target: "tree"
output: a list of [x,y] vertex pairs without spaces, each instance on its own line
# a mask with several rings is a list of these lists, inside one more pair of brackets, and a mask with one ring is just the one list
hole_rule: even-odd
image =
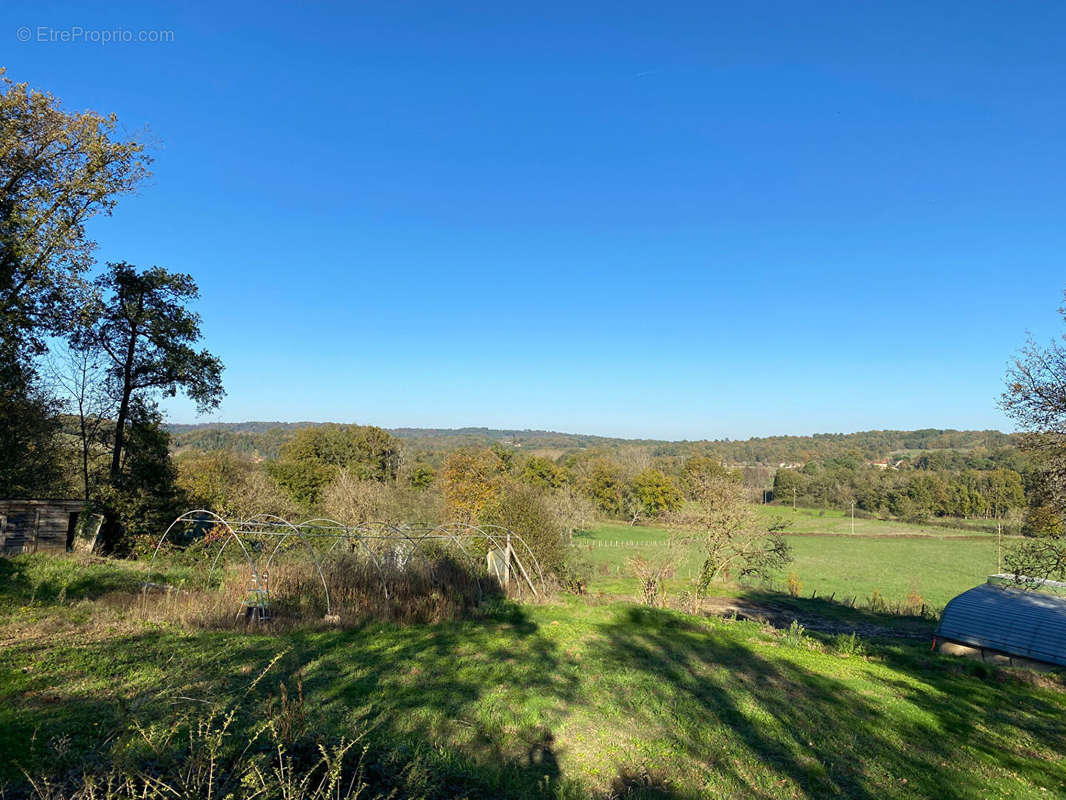
[[[1030,337],[1008,371],[1006,379],[1007,389],[1001,397],[1001,407],[1027,434],[1023,447],[1036,455],[1043,473],[1042,482],[1046,490],[1045,506],[1061,518],[1066,508],[1066,349],[1064,336],[1042,347]],[[1035,541],[1026,542],[1012,549],[1006,556],[1007,565],[1020,583],[1026,579],[1066,579],[1066,536],[1055,532],[1058,527],[1045,518],[1040,526],[1051,533]],[[1066,305],[1058,310],[1066,322]]]
[[181,453],[175,459],[177,470],[177,485],[184,494],[190,506],[209,509],[226,518],[248,518],[259,513],[269,513],[291,517],[297,512],[267,473],[250,459],[225,450],[215,450],[204,453]]
[[33,369],[7,348],[0,346],[0,497],[37,497],[62,493],[62,471],[60,460],[58,407],[56,402],[35,383]]
[[568,482],[569,476],[567,470],[553,461],[543,456],[530,456],[523,462],[519,477],[524,482],[543,487],[552,488],[560,488]]
[[0,68],[0,282],[0,330],[4,338],[24,352],[38,354],[44,350],[43,337],[48,331],[56,331],[64,319],[64,308],[80,285],[79,277],[92,263],[93,243],[86,236],[85,223],[94,216],[111,213],[119,197],[132,191],[148,174],[149,159],[142,143],[121,137],[117,119],[91,111],[69,112],[54,96],[8,80]]
[[779,526],[760,525],[754,509],[748,501],[746,491],[738,474],[704,474],[695,477],[692,484],[693,501],[674,517],[673,545],[683,547],[698,545],[704,556],[704,562],[696,581],[696,595],[703,596],[712,582],[728,577],[766,577],[791,562],[791,550],[779,532]]
[[589,472],[582,485],[585,492],[606,515],[613,517],[623,516],[632,505],[630,487],[621,466],[612,460],[605,458],[597,458],[590,466]]
[[442,488],[447,512],[454,519],[466,522],[474,522],[482,519],[487,510],[499,500],[507,474],[508,464],[493,450],[466,448],[450,453],[445,462],[442,475]]
[[83,496],[87,503],[90,499],[95,477],[93,466],[94,459],[106,446],[102,433],[115,408],[115,403],[108,393],[106,383],[106,368],[101,351],[91,346],[58,345],[52,351],[48,362],[51,381],[58,391],[66,409],[73,412],[78,421],[79,463]]
[[175,396],[180,390],[193,400],[201,413],[217,406],[224,393],[221,382],[222,363],[207,351],[192,348],[200,339],[200,317],[186,308],[187,303],[198,298],[198,289],[191,276],[155,267],[142,271],[125,262],[109,263],[107,272],[95,281],[102,298],[93,305],[94,324],[90,325],[79,346],[97,345],[109,359],[108,386],[118,408],[112,450],[110,476],[112,483],[119,479],[133,401],[149,402],[153,395]]
[[102,534],[106,548],[121,553],[143,554],[153,544],[160,530],[164,530],[183,509],[184,498],[177,485],[175,468],[169,454],[170,437],[161,424],[161,416],[153,403],[136,396],[131,403],[128,415],[128,446],[124,449],[117,477],[100,489],[96,500],[105,518]]
[[330,424],[299,429],[294,439],[283,446],[280,454],[283,461],[314,463],[351,471],[354,476],[361,480],[374,480],[380,482],[394,482],[402,461],[400,443],[394,436],[383,429],[375,426]]
[[683,498],[674,481],[659,470],[648,467],[635,477],[632,484],[633,493],[640,504],[642,513],[650,517],[657,517],[680,508]]

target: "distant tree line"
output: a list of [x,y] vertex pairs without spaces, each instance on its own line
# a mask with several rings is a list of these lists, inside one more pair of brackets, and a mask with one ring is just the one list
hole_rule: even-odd
[[856,509],[883,517],[893,517],[916,522],[938,517],[989,519],[1004,518],[1013,511],[1027,507],[1024,476],[1014,469],[1001,467],[984,469],[952,469],[932,468],[882,469],[866,464],[827,462],[809,462],[804,468],[779,470],[774,479],[772,499],[778,503],[847,510],[853,502]]
[[[854,456],[867,461],[890,458],[918,459],[926,452],[938,458],[965,457],[974,452],[988,453],[1021,445],[1022,436],[994,431],[961,431],[934,429],[911,431],[870,431],[854,433],[754,438],[743,441],[688,441],[634,440],[540,431],[510,431],[476,428],[448,430],[403,428],[390,430],[410,452],[439,460],[447,452],[468,447],[487,447],[498,444],[520,450],[561,454],[579,451],[613,455],[637,450],[653,458],[680,461],[695,457],[709,457],[730,465],[757,465],[776,470],[782,464],[804,464],[810,461]],[[294,437],[299,429],[322,423],[285,423],[251,422],[241,423],[170,426],[176,449],[212,450],[221,448],[268,458],[277,458],[282,444]]]

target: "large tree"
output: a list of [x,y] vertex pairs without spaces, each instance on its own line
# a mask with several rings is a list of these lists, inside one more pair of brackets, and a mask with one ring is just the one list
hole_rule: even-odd
[[155,267],[141,271],[126,262],[108,263],[108,270],[95,281],[101,297],[90,313],[91,321],[84,333],[108,356],[108,387],[117,405],[110,471],[112,484],[120,479],[128,426],[135,401],[149,407],[155,395],[174,396],[181,391],[195,402],[200,413],[216,407],[224,394],[221,382],[222,363],[207,351],[194,349],[200,338],[200,316],[187,308],[187,304],[198,297],[198,289],[191,276]]
[[81,285],[79,278],[92,264],[93,242],[86,237],[85,224],[92,216],[110,214],[120,196],[130,192],[148,173],[149,160],[142,143],[122,137],[115,115],[105,116],[92,111],[75,112],[64,109],[60,101],[52,95],[9,80],[0,69],[0,330],[9,347],[36,354],[43,350],[44,336],[62,326],[73,295]]
[[[1066,510],[1066,343],[1066,334],[1044,346],[1030,337],[1008,371],[1006,380],[1007,388],[1001,399],[1001,407],[1027,432],[1023,446],[1037,457],[1042,470],[1040,500],[1045,506],[1044,510],[1061,519]],[[1010,551],[1005,559],[1009,568],[1020,581],[1025,576],[1038,581],[1045,579],[1066,579],[1066,539],[1061,532],[1061,526],[1048,525],[1048,536],[1037,542],[1026,542]],[[1066,322],[1066,304],[1058,310]]]

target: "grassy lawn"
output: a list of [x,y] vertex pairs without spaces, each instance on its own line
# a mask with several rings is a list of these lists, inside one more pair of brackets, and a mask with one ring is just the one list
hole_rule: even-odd
[[[409,797],[581,797],[618,795],[673,798],[968,797],[1047,797],[1065,794],[1066,695],[1055,679],[1024,680],[986,666],[930,654],[927,643],[866,642],[867,654],[844,656],[829,639],[788,637],[760,623],[701,618],[619,602],[604,605],[571,597],[541,606],[495,605],[479,619],[425,626],[372,625],[356,630],[300,630],[274,635],[188,628],[144,621],[126,591],[139,574],[134,566],[111,562],[85,566],[72,558],[22,557],[0,563],[0,779],[18,783],[22,766],[32,773],[90,769],[137,751],[138,739],[129,735],[133,719],[149,729],[176,715],[241,702],[234,741],[279,712],[280,683],[305,698],[294,718],[327,741],[369,730],[369,776]],[[67,578],[82,575],[75,592]],[[275,657],[264,679],[249,688]]]
[[[854,535],[885,536],[976,536],[996,533],[996,524],[994,520],[973,520],[957,521],[949,519],[938,520],[939,524],[910,523],[894,520],[866,519],[856,516],[854,520]],[[836,509],[792,508],[786,505],[759,505],[755,507],[763,520],[780,519],[788,523],[787,532],[794,533],[831,534],[852,535],[852,520],[849,512]],[[951,528],[952,523],[967,525],[967,528]],[[983,531],[974,531],[973,527],[980,527]]]
[[[775,578],[774,588],[783,590],[789,571],[796,573],[806,595],[868,598],[876,591],[890,603],[903,602],[913,591],[932,608],[942,608],[953,596],[981,582],[997,569],[996,537],[935,527],[925,529],[904,523],[856,519],[856,537],[845,535],[850,529],[850,519],[840,515],[820,517],[816,511],[802,510],[786,518],[792,523],[787,530],[795,561],[790,568]],[[668,531],[658,527],[604,523],[574,538],[591,567],[590,591],[634,596],[638,589],[625,564],[634,555],[653,556],[667,539]],[[678,563],[676,579],[667,582],[668,590],[678,592],[688,587],[688,579],[697,574],[702,560],[697,552],[687,553]],[[791,508],[758,507],[766,517],[791,515]]]

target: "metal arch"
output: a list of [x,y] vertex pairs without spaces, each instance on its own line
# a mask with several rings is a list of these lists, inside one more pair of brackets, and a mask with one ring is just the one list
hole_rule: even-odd
[[444,531],[454,542],[468,562],[477,585],[479,594],[479,599],[483,597],[483,590],[478,573],[479,569],[477,564],[463,545],[458,536],[451,532]]
[[434,568],[432,560],[423,548],[419,539],[411,536],[409,532],[397,525],[390,523],[370,523],[380,525],[381,529],[391,531],[409,542],[416,547],[422,556],[424,562],[429,570],[431,578],[434,583],[440,583]]
[[[365,542],[362,536],[356,535],[355,540],[371,558],[379,574],[385,598],[389,598],[389,592],[387,580],[378,558],[371,548]],[[315,523],[323,522],[344,530],[346,538],[350,546],[352,539],[352,526],[347,526],[335,520],[324,518],[314,518],[300,523],[295,527],[302,529]],[[328,552],[332,552],[342,539],[339,536]]]
[[[222,556],[231,539],[227,537],[212,563],[211,571],[213,572]],[[266,513],[267,512],[260,512],[250,517],[236,522],[238,529],[243,529],[244,524],[249,520]]]
[[327,582],[318,559],[313,548],[298,528],[291,523],[276,515],[270,514],[260,514],[244,521],[241,526],[243,532],[247,534],[253,532],[245,530],[246,526],[261,524],[260,520],[264,524],[286,528],[292,530],[283,535],[268,558],[266,568],[270,568],[274,557],[285,540],[294,533],[305,546],[310,555],[323,586],[327,616],[332,615],[332,611]]
[[545,577],[540,563],[526,541],[523,536],[514,532],[510,529],[502,526],[494,525],[490,524],[482,527],[506,531],[508,535],[518,539],[518,540],[525,549],[537,571],[539,577],[543,588],[545,585]]
[[[332,601],[322,565],[312,539],[333,540],[326,551],[332,553],[342,540],[346,541],[354,553],[356,544],[370,556],[381,579],[385,597],[389,597],[388,578],[374,541],[395,545],[409,544],[411,554],[415,549],[428,567],[432,581],[439,585],[440,579],[424,544],[429,541],[437,541],[457,547],[474,575],[480,599],[485,596],[477,562],[465,545],[479,539],[498,549],[505,548],[504,539],[508,541],[517,571],[535,597],[539,594],[525,564],[529,564],[540,580],[541,591],[546,591],[546,583],[542,566],[524,537],[503,526],[455,522],[438,525],[379,522],[345,525],[333,519],[313,518],[295,525],[275,514],[259,513],[245,519],[230,522],[206,508],[186,512],[172,522],[155,547],[149,567],[149,579],[143,588],[146,596],[157,556],[176,526],[182,523],[222,525],[230,536],[224,536],[210,566],[214,572],[231,540],[236,540],[252,572],[258,605],[263,608],[266,570],[285,546],[285,542],[294,535],[301,541],[309,554],[323,586],[327,615],[332,614]],[[266,552],[266,537],[274,537],[276,544],[269,554],[264,570],[260,571],[258,562]],[[518,556],[517,549],[525,556],[526,563]]]
[[[463,522],[455,522],[440,527],[445,528],[461,528],[469,531],[473,531],[483,536],[498,549],[502,549],[498,539],[490,533],[489,529],[505,532],[509,542],[516,540],[522,545],[536,569],[541,585],[541,591],[546,592],[546,583],[541,565],[532,550],[521,535],[503,526],[488,524],[481,526]],[[537,593],[532,581],[520,559],[515,558],[515,562],[523,574],[535,597]]]
[[476,561],[474,561],[458,537],[452,532],[441,526],[424,529],[425,533],[419,539],[424,539],[434,535],[434,532],[438,532],[448,537],[458,548],[465,558],[475,579],[479,594],[479,599],[484,596],[483,590],[478,573],[479,569]]
[[[211,572],[213,572],[222,551],[231,539],[237,542],[246,558],[254,578],[256,589],[263,589],[262,581],[255,560],[243,542],[228,522],[216,513],[205,509],[198,509],[191,511],[185,512],[172,522],[158,542],[149,563],[148,577],[151,578],[155,561],[162,546],[175,526],[183,522],[202,522],[212,518],[225,527],[230,534],[212,563]],[[147,580],[142,588],[142,594],[147,602],[148,582]]]

